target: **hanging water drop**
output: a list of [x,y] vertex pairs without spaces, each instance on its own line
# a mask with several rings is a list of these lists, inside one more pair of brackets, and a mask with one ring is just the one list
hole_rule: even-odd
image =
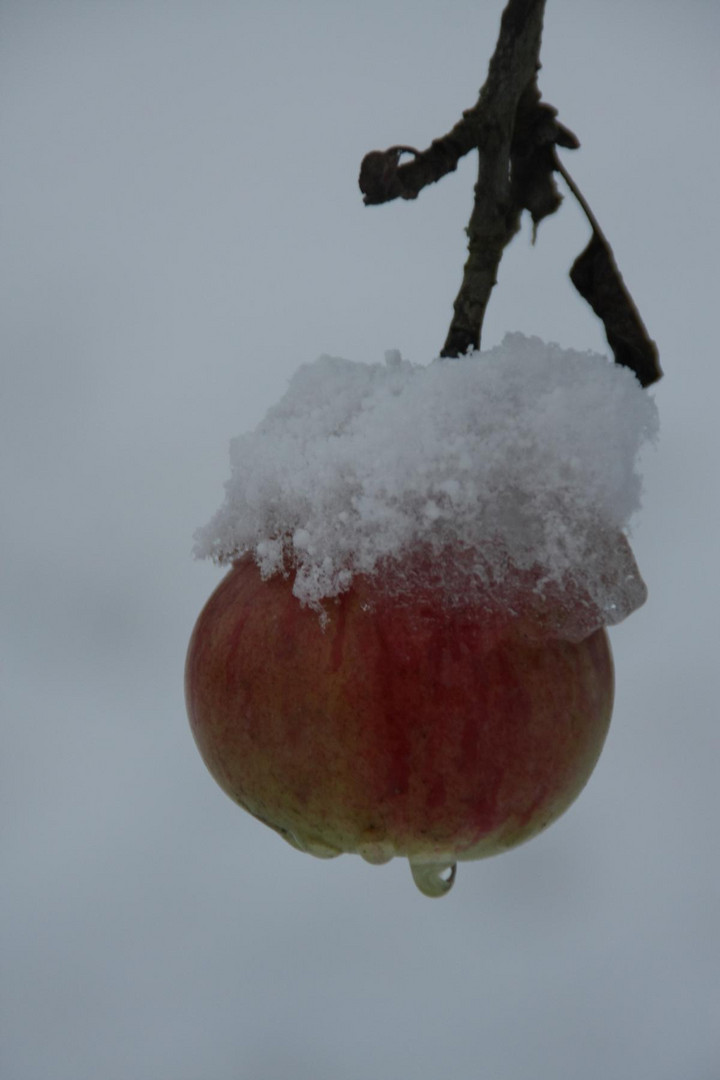
[[382,865],[390,861],[395,856],[395,846],[390,842],[384,842],[367,842],[363,843],[358,846],[358,852],[364,860],[373,865]]
[[410,860],[410,867],[415,884],[424,895],[430,897],[438,897],[446,895],[452,887],[456,876],[456,863],[415,863]]
[[302,852],[310,854],[316,857],[325,859],[334,858],[342,854],[342,850],[335,846],[314,838],[310,838],[288,829],[271,826],[293,847]]

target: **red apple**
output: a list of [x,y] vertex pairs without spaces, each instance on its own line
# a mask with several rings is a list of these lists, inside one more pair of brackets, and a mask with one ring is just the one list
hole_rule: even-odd
[[529,618],[480,606],[448,607],[435,589],[419,590],[402,600],[385,589],[379,579],[356,577],[349,591],[326,605],[327,622],[292,596],[292,581],[279,575],[264,581],[248,556],[235,564],[206,604],[194,628],[186,664],[186,701],[194,738],[211,773],[229,796],[299,849],[324,857],[352,851],[377,864],[398,855],[408,857],[417,884],[427,895],[441,895],[451,886],[456,862],[499,853],[535,835],[563,813],[585,785],[600,755],[610,720],[613,695],[612,659],[605,630],[598,630],[579,642],[564,641]]

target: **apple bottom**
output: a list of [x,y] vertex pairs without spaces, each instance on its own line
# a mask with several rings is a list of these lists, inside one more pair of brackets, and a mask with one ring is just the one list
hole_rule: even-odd
[[191,727],[201,755],[214,778],[230,797],[298,848],[325,858],[352,851],[377,864],[399,855],[409,858],[417,885],[429,895],[440,895],[452,885],[455,862],[497,854],[532,837],[561,815],[583,789],[599,757],[610,721],[613,695],[612,658],[604,629],[577,643],[559,639],[528,620],[494,609],[448,607],[434,590],[419,590],[403,600],[390,596],[375,579],[356,578],[350,590],[326,606],[326,623],[292,596],[292,581],[279,576],[264,581],[248,556],[235,564],[206,604],[193,631],[186,662],[186,698]]

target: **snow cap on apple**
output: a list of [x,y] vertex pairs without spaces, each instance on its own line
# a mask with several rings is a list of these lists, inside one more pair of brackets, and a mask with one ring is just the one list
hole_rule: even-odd
[[610,720],[613,692],[612,660],[604,627],[621,621],[645,600],[646,591],[625,536],[630,517],[639,505],[638,451],[657,431],[656,405],[631,372],[596,354],[570,351],[513,333],[497,348],[465,358],[415,366],[391,351],[382,365],[323,358],[298,370],[285,395],[252,433],[233,440],[225,504],[197,537],[196,554],[234,565],[197,619],[186,661],[186,697],[193,734],[210,772],[231,797],[296,847],[323,857],[352,851],[377,864],[398,855],[408,857],[416,883],[427,895],[443,895],[453,882],[455,862],[501,852],[535,835],[563,812],[585,785],[599,757]]
[[347,590],[356,574],[373,576],[381,567],[399,594],[416,587],[414,554],[424,550],[447,603],[507,602],[532,579],[533,603],[541,611],[545,598],[551,599],[558,632],[578,640],[599,626],[616,624],[642,604],[647,594],[624,535],[628,522],[640,503],[641,481],[635,464],[639,449],[658,431],[655,403],[630,371],[597,354],[567,350],[516,333],[507,335],[501,345],[483,353],[423,366],[402,360],[398,351],[387,352],[384,365],[352,362],[326,356],[299,369],[281,400],[254,430],[231,443],[231,474],[223,507],[197,536],[196,553],[227,564],[250,552],[264,577],[289,573],[299,602],[321,609],[323,602]]

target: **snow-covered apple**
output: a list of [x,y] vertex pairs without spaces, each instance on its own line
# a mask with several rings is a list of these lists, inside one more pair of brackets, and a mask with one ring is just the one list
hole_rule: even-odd
[[613,693],[613,668],[606,633],[600,628],[578,643],[564,640],[531,619],[473,605],[448,606],[436,589],[418,586],[413,594],[400,598],[383,587],[382,578],[356,578],[349,590],[327,605],[325,621],[293,595],[291,581],[280,574],[264,581],[252,557],[238,560],[211,597],[195,625],[186,660],[186,698],[194,738],[210,771],[229,796],[300,849],[322,857],[355,851],[374,864],[405,855],[422,892],[439,896],[450,887],[456,862],[499,853],[537,834],[560,815],[584,787],[599,757],[610,721]]
[[405,855],[422,890],[436,896],[449,888],[454,863],[506,850],[540,831],[570,804],[592,773],[608,729],[613,691],[612,665],[605,627],[617,624],[644,602],[646,591],[627,540],[627,523],[639,502],[638,450],[657,430],[656,407],[632,373],[599,357],[513,334],[481,355],[421,365],[387,352],[384,365],[323,358],[296,371],[284,395],[253,431],[233,440],[225,503],[197,536],[196,553],[232,567],[200,615],[190,643],[186,676],[188,710],[197,743],[212,773],[228,794],[298,847],[320,856],[356,851],[373,863]]

